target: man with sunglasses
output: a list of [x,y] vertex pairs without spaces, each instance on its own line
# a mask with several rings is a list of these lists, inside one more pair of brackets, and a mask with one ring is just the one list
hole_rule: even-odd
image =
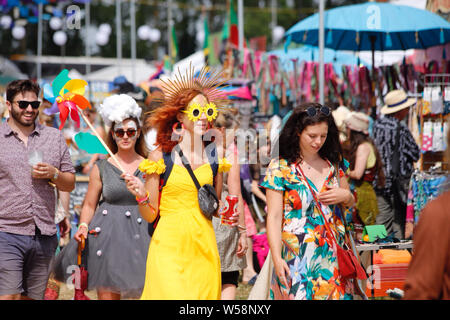
[[[55,186],[61,191],[71,192],[75,185],[75,172],[64,138],[59,130],[39,124],[37,120],[40,103],[38,97],[40,89],[37,84],[29,80],[17,80],[8,84],[6,91],[6,103],[10,116],[8,120],[0,125],[0,272],[0,300],[21,299],[43,299],[46,287],[50,262],[56,251],[57,243],[55,220],[55,193],[53,187]],[[42,155],[40,161],[34,165],[29,164],[33,153]],[[68,230],[61,229],[62,237]]]

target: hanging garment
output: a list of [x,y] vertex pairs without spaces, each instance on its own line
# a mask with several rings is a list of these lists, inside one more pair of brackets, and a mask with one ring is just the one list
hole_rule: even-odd
[[423,172],[415,171],[411,178],[411,187],[413,194],[414,216],[414,222],[417,224],[421,212],[428,202],[436,198],[444,191],[445,187],[445,183],[448,179],[447,175],[439,174],[430,174]]
[[446,115],[450,113],[450,86],[446,86],[444,90],[444,109],[443,114]]
[[441,96],[441,88],[437,86],[438,87],[434,87],[431,92],[431,114],[439,114],[443,113],[444,105],[443,107],[443,102]]
[[432,121],[426,121],[424,124],[423,133],[422,144],[422,148],[421,150],[425,152],[430,151],[432,147],[432,137],[433,131],[432,133],[433,128],[433,124]]
[[431,151],[436,152],[444,151],[444,143],[443,139],[444,137],[442,123],[439,121],[437,121],[433,123],[433,131],[432,146]]
[[431,96],[432,91],[432,87],[425,87],[423,91],[423,95],[422,112],[423,115],[427,115],[431,113],[431,108],[432,94]]
[[406,92],[410,91],[410,88],[408,82],[408,66],[405,62],[405,59],[403,59],[403,63],[400,66],[400,70],[399,75],[401,83],[401,85],[405,91]]
[[443,146],[444,144],[443,149],[446,150],[447,150],[448,145],[447,144],[448,127],[448,123],[446,120],[443,125]]

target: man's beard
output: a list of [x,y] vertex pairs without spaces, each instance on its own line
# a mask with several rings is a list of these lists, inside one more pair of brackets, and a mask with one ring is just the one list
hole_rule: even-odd
[[21,120],[21,116],[25,114],[23,111],[17,111],[13,108],[11,108],[11,117],[17,122],[21,125],[26,127],[33,126],[34,126],[36,118],[38,117],[39,113],[39,111],[34,114],[34,117],[33,117],[31,122],[25,122]]

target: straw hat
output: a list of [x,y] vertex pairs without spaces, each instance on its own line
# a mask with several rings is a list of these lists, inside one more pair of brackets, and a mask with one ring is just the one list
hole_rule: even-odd
[[399,89],[401,90],[394,90],[389,92],[384,98],[386,105],[381,108],[380,112],[383,114],[390,114],[395,113],[401,110],[409,107],[415,104],[416,100],[416,99],[412,98],[408,98],[406,93],[404,92],[406,91]]
[[348,128],[354,131],[363,132],[361,133],[368,134],[369,125],[370,121],[368,116],[366,114],[359,112],[351,112],[344,121],[347,127]]
[[350,109],[345,106],[339,106],[336,110],[332,111],[332,115],[337,126],[339,130],[343,130],[344,129],[343,127],[344,121],[350,112],[351,112]]

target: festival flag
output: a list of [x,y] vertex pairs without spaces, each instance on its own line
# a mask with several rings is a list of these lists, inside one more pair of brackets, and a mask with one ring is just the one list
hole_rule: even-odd
[[171,29],[171,44],[170,42],[171,50],[171,58],[173,62],[175,62],[177,58],[178,54],[178,46],[176,34],[174,26],[172,26]]
[[213,66],[220,65],[219,56],[221,50],[222,42],[221,38],[222,36],[221,31],[208,35],[208,65]]
[[239,42],[238,37],[238,20],[237,15],[234,4],[234,0],[230,0],[227,12],[227,16],[222,33],[222,39],[225,39],[235,46],[238,47]]
[[205,60],[205,64],[208,65],[209,63],[209,55],[210,51],[209,42],[209,34],[208,19],[206,15],[204,17],[204,38],[203,49]]
[[254,37],[250,39],[249,43],[251,44],[249,46],[252,50],[257,51],[261,51],[265,52],[267,47],[267,37],[265,36],[257,36],[259,37]]
[[172,71],[172,69],[173,65],[172,60],[168,55],[164,55],[163,61],[163,65],[165,70]]

